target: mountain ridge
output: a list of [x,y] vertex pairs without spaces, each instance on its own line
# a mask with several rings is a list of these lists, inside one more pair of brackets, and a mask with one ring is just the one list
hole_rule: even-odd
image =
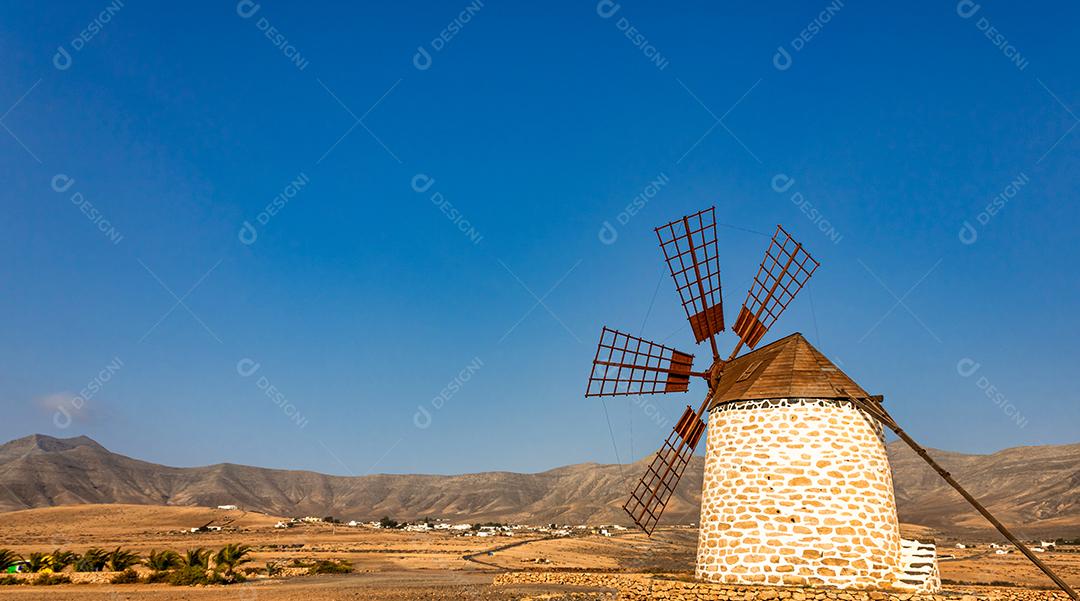
[[[276,515],[332,515],[349,519],[377,519],[385,514],[402,520],[429,516],[456,519],[534,523],[630,523],[620,506],[650,457],[629,465],[590,462],[561,466],[533,473],[503,471],[453,475],[421,474],[376,474],[356,477],[323,474],[315,471],[265,468],[227,462],[195,467],[173,467],[148,462],[112,452],[89,437],[58,438],[35,433],[0,445],[0,511],[83,503],[117,503],[214,506],[226,503]],[[1014,447],[981,456],[932,449],[928,451],[1002,520],[1031,535],[1053,533],[1063,536],[1080,534],[1080,443]],[[945,532],[986,532],[990,527],[907,447],[897,441],[888,445],[901,520],[933,527]],[[694,456],[663,517],[666,524],[689,524],[697,521],[704,457]]]

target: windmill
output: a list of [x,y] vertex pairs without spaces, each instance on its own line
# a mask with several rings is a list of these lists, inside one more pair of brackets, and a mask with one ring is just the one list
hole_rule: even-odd
[[[899,426],[883,406],[883,396],[868,394],[798,333],[755,348],[820,265],[782,226],[778,226],[731,329],[739,337],[727,358],[721,357],[715,336],[725,330],[714,207],[656,228],[658,239],[697,344],[708,340],[714,358],[706,371],[694,370],[693,355],[613,329],[603,327],[585,397],[688,392],[691,377],[705,379],[709,389],[697,411],[688,406],[622,507],[635,523],[651,536],[706,429],[705,414],[711,413],[698,543],[697,576],[706,580],[745,584],[826,585],[844,588],[904,587],[921,592],[935,592],[940,586],[933,546],[929,544],[930,562],[910,549],[927,545],[900,539],[890,470],[884,444],[884,427],[891,429],[1006,538],[1074,600],[1079,595],[972,496]],[[755,349],[740,356],[743,347]]]
[[656,228],[660,246],[674,281],[696,342],[709,341],[713,357],[711,366],[705,371],[693,371],[693,355],[605,327],[602,331],[585,397],[688,392],[690,377],[701,377],[708,383],[709,392],[696,411],[688,406],[633,491],[623,508],[638,526],[651,536],[705,430],[704,416],[714,389],[727,363],[736,358],[743,347],[754,348],[819,266],[817,261],[779,225],[766,252],[732,329],[739,337],[727,359],[721,358],[715,335],[725,330],[715,212],[715,206]]

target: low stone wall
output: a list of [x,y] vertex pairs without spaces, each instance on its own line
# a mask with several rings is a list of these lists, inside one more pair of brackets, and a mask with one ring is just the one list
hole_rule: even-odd
[[932,601],[1069,601],[1068,597],[1060,591],[1020,589],[967,589],[930,595],[905,592],[874,591],[827,588],[810,588],[728,585],[696,581],[676,580],[648,574],[580,573],[574,572],[512,572],[495,575],[493,585],[536,584],[553,584],[617,590],[619,601],[645,601],[659,599],[670,601]]
[[556,584],[596,588],[607,588],[621,590],[633,587],[649,578],[645,575],[571,572],[538,572],[515,572],[501,573],[495,576],[493,585],[534,584]]
[[[59,575],[68,577],[73,584],[105,584],[110,582],[112,578],[121,573],[119,572],[66,572],[59,573]],[[4,574],[0,576],[13,576],[15,579],[30,582],[42,575],[39,573],[24,573]],[[4,590],[0,587],[0,591]]]
[[991,587],[957,587],[976,595],[982,595],[993,601],[1072,601],[1064,592],[1057,589],[1037,590],[1021,588]]

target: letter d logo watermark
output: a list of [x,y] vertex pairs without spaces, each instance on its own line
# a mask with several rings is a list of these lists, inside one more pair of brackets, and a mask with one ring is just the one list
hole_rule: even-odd
[[260,364],[252,359],[248,358],[243,358],[237,362],[236,369],[238,374],[243,377],[249,377],[259,370]]
[[260,10],[261,6],[253,1],[251,0],[240,0],[237,5],[236,12],[242,18],[247,19],[255,15]]
[[256,242],[258,235],[256,228],[246,220],[238,232],[238,238],[241,243],[245,245],[250,245]]
[[51,181],[51,186],[53,190],[59,193],[66,192],[74,183],[74,179],[64,174],[55,174]]
[[961,18],[968,19],[975,15],[980,10],[981,6],[971,0],[960,0],[956,8],[957,13]]
[[773,190],[778,193],[784,193],[794,185],[795,180],[783,173],[779,173],[774,176],[771,181],[771,185]]
[[426,429],[431,425],[432,417],[429,411],[423,406],[418,406],[417,412],[414,415],[413,421],[415,426],[419,429]]
[[418,193],[424,193],[434,184],[435,180],[426,174],[418,173],[411,180],[411,186],[414,191]]
[[784,71],[790,68],[792,64],[792,57],[784,47],[780,45],[774,55],[773,60],[773,64],[776,69],[780,71]]
[[53,58],[53,63],[55,68],[62,71],[71,67],[72,63],[72,59],[69,53],[63,46],[59,46]]
[[57,410],[53,417],[53,421],[56,428],[61,429],[66,429],[71,425],[72,419],[67,407],[60,406]]
[[971,376],[979,370],[982,365],[970,358],[962,358],[958,363],[956,368],[958,374],[965,378]]
[[607,19],[613,17],[620,9],[622,6],[612,0],[600,0],[597,5],[596,12],[602,18]]
[[432,65],[433,60],[431,56],[423,46],[418,46],[413,58],[413,64],[416,69],[422,71],[429,69]]
[[598,238],[601,243],[607,245],[612,245],[618,240],[618,230],[608,221],[604,221],[598,233]]
[[978,237],[978,233],[975,227],[968,222],[966,220],[962,225],[958,235],[960,242],[965,245],[970,245],[975,243]]

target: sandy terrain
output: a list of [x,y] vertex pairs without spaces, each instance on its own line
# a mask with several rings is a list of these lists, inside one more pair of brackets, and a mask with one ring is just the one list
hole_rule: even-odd
[[[1014,551],[1007,555],[997,555],[985,545],[975,549],[941,549],[939,553],[955,555],[955,559],[940,559],[939,565],[944,581],[989,583],[994,582],[1008,582],[1030,587],[1052,587],[1053,583],[1019,552]],[[1080,547],[1064,548],[1061,552],[1040,553],[1039,557],[1075,588],[1080,586]]]
[[[559,569],[638,572],[691,572],[693,567],[697,531],[687,528],[659,529],[651,539],[636,531],[619,532],[614,536],[585,535],[553,539],[537,533],[506,537],[462,537],[447,533],[416,533],[316,524],[287,529],[273,529],[277,516],[202,508],[113,505],[86,505],[0,513],[0,546],[21,554],[63,548],[81,552],[90,547],[122,546],[144,553],[150,549],[214,548],[233,541],[254,547],[254,566],[297,559],[347,559],[354,564],[353,574],[262,579],[228,587],[174,587],[166,585],[63,585],[51,587],[5,586],[0,591],[8,599],[52,599],[89,601],[127,599],[193,600],[227,598],[292,601],[312,599],[519,599],[602,598],[599,593],[585,596],[556,587],[520,588],[490,587],[492,576],[499,570],[542,570]],[[939,540],[941,554],[955,554],[957,559],[943,559],[940,565],[943,579],[960,582],[1002,581],[1041,587],[1049,582],[1019,554],[997,555],[987,548],[955,549],[952,541]],[[1080,585],[1080,550],[1043,553],[1043,558],[1071,582]],[[210,523],[223,526],[222,532],[186,533],[181,530]],[[929,536],[929,531],[905,528],[905,533]]]

